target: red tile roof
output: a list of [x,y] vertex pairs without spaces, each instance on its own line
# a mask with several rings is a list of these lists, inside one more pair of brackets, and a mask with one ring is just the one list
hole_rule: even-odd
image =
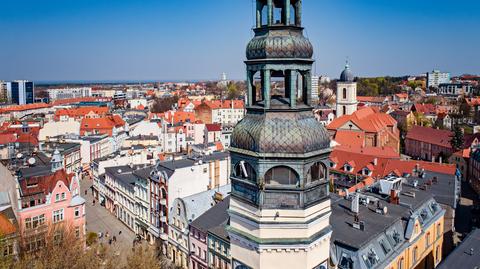
[[368,96],[357,96],[357,101],[367,103],[382,103],[386,101],[387,97]]
[[365,137],[365,133],[361,131],[342,130],[338,130],[335,135],[335,141],[341,145],[348,145],[352,147],[356,147],[360,148],[366,146],[364,145]]
[[417,103],[413,105],[412,110],[412,111],[424,114],[436,114],[436,109],[435,105],[431,104],[421,104]]
[[114,127],[117,128],[121,127],[125,125],[125,121],[118,115],[112,115],[114,116],[110,116],[99,118],[84,118],[82,119],[80,128],[81,134],[95,130],[96,130],[100,133],[105,134],[105,133],[111,135],[112,130]]
[[6,133],[4,134],[0,134],[0,145],[3,145],[16,142],[17,138],[15,134],[10,133]]
[[62,181],[69,188],[73,175],[68,175],[63,168],[52,174],[41,176],[26,178],[19,180],[20,187],[22,190],[22,195],[25,196],[41,193],[47,195],[53,191],[56,186],[57,182]]
[[47,108],[51,107],[50,106],[50,105],[43,103],[35,103],[33,104],[19,105],[15,105],[1,108],[0,110],[0,114],[16,112],[31,110]]
[[208,132],[216,132],[221,131],[221,124],[206,124],[205,126]]
[[365,107],[365,108],[358,110],[351,115],[347,115],[337,118],[330,123],[326,128],[330,130],[335,130],[340,128],[350,121],[361,129],[367,132],[377,132],[384,129],[388,127],[396,126],[397,123],[394,118],[387,114],[377,112],[374,108],[370,107]]
[[414,126],[407,134],[406,139],[418,141],[440,146],[447,148],[451,148],[451,144],[450,142],[453,135],[452,131],[436,129],[428,127],[418,126]]
[[[329,157],[331,161],[337,164],[337,166],[331,170],[347,174],[353,174],[362,175],[362,168],[369,167],[373,178],[382,178],[392,173],[402,176],[404,172],[411,174],[414,168],[418,165],[422,168],[428,171],[436,172],[445,174],[454,175],[456,171],[455,165],[434,163],[421,161],[411,160],[409,161],[400,159],[400,157],[380,157],[373,155],[348,151],[349,150],[335,148]],[[354,163],[354,171],[352,172],[344,171],[343,164],[346,163]]]
[[39,143],[37,136],[32,133],[22,133],[20,134],[19,134],[17,139],[16,142],[21,143],[29,143],[33,145],[38,145]]
[[80,97],[78,98],[71,98],[55,100],[52,104],[54,106],[65,105],[72,104],[76,104],[82,102],[107,102],[111,101],[111,98],[107,97]]
[[15,233],[17,232],[17,227],[2,213],[0,213],[0,236],[4,237]]
[[90,107],[82,107],[71,109],[60,109],[55,112],[55,117],[65,116],[75,118],[82,118],[91,113],[98,114],[96,115],[102,116],[106,115],[109,111],[109,107],[102,107],[92,106]]

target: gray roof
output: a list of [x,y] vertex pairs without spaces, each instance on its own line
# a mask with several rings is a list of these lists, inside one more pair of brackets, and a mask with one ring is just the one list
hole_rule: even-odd
[[126,139],[129,140],[158,140],[158,136],[152,135],[140,135],[136,136],[132,136]]
[[230,195],[222,201],[217,204],[208,210],[199,217],[192,222],[191,226],[203,232],[207,232],[210,229],[216,227],[221,224],[225,222],[228,218],[228,210],[230,202]]
[[46,152],[53,153],[57,148],[61,154],[68,154],[75,151],[80,150],[81,144],[79,143],[74,143],[68,142],[64,143],[54,142],[45,142],[41,147],[43,152],[44,151]]
[[[418,182],[418,186],[427,186],[427,191],[433,195],[436,201],[442,204],[447,205],[455,209],[457,204],[457,201],[459,197],[459,192],[460,192],[458,179],[453,175],[439,173],[428,171],[426,171],[426,175],[424,178],[411,176],[408,179],[408,181],[411,185],[416,179]],[[430,184],[435,176],[437,179],[435,183]]]
[[115,167],[111,167],[105,168],[105,172],[111,176],[113,177],[113,179],[118,181],[129,187],[133,187],[136,181],[136,176],[132,173],[134,172],[136,168],[132,168],[129,166],[117,166]]
[[52,174],[51,167],[51,165],[38,165],[40,166],[35,166],[23,168],[19,169],[20,174],[22,178],[26,178],[39,176],[43,176],[47,175]]
[[[216,192],[222,194],[225,198],[231,191],[231,185],[225,185],[218,188],[209,190],[202,192],[189,196],[183,198],[179,198],[184,202],[186,216],[188,221],[191,222],[197,218],[213,206],[214,200],[213,198]],[[174,214],[170,214],[171,217]]]
[[462,242],[437,268],[441,269],[460,268],[472,269],[480,266],[480,229],[476,229],[469,234]]
[[336,195],[331,195],[331,203],[332,214],[330,218],[330,222],[333,230],[332,239],[333,242],[356,249],[360,249],[383,232],[397,223],[401,223],[402,216],[406,215],[409,211],[408,208],[397,205],[388,204],[382,201],[382,205],[387,206],[388,208],[388,214],[382,215],[377,213],[371,209],[364,206],[359,206],[359,219],[365,223],[365,230],[363,231],[353,228],[352,225],[354,217],[350,210],[351,202],[343,198]]

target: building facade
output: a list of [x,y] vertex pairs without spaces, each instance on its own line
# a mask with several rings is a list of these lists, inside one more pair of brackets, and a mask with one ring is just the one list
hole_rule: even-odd
[[18,105],[33,104],[35,95],[35,87],[33,82],[24,80],[16,80],[18,81],[7,82],[6,84],[7,92],[9,103],[13,103]]
[[438,88],[440,84],[446,83],[450,83],[450,78],[451,80],[450,73],[446,72],[442,72],[438,70],[434,70],[431,72],[427,73],[427,88],[434,87],[434,88]]

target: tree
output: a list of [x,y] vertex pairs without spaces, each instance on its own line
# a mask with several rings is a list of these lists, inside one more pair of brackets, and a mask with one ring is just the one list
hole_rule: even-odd
[[456,151],[457,151],[463,148],[464,142],[464,135],[462,130],[459,126],[455,126],[453,131],[454,131],[452,138],[450,141],[452,148]]
[[121,256],[115,255],[114,250],[109,244],[93,243],[89,246],[85,246],[84,241],[77,239],[72,233],[58,231],[52,232],[45,236],[45,246],[33,252],[21,251],[18,258],[0,256],[0,269],[62,269],[66,268],[75,269],[95,269],[99,268],[104,269],[110,268],[129,269],[139,268],[146,269],[173,269],[169,262],[162,257],[158,256],[154,248],[149,246],[138,246]]
[[145,247],[140,245],[133,248],[132,252],[127,258],[126,264],[123,269],[149,268],[175,268],[168,261],[163,258],[159,258],[155,250],[151,247]]
[[171,110],[174,104],[175,105],[178,101],[178,96],[173,96],[169,97],[166,97],[156,98],[152,107],[151,110],[152,113],[162,113]]
[[237,99],[241,94],[241,93],[238,89],[237,85],[235,83],[231,82],[227,85],[227,99],[233,100],[231,99]]

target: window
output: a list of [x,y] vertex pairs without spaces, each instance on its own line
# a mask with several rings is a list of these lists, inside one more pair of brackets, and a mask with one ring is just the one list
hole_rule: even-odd
[[418,248],[419,247],[415,246],[412,252],[412,264],[414,265],[416,262],[418,258]]
[[249,163],[244,161],[240,161],[240,162],[236,164],[235,169],[235,177],[251,181],[256,181],[256,173],[254,169]]
[[391,249],[385,240],[381,239],[380,242],[379,242],[384,253],[386,256],[391,250]]
[[343,110],[343,115],[346,115],[347,114],[346,107],[347,106],[342,106]]
[[397,265],[397,269],[403,269],[404,267],[404,259],[403,257],[398,261]]
[[55,200],[56,202],[60,201],[60,194],[57,193],[55,196]]
[[313,183],[321,179],[324,179],[325,177],[325,169],[323,164],[319,162],[317,162],[311,166],[307,175],[307,184]]
[[426,235],[425,244],[425,248],[428,248],[430,245],[431,244],[430,239],[430,233],[429,231]]
[[442,230],[441,223],[438,223],[437,226],[437,238],[441,236],[442,234]]
[[74,210],[74,214],[75,218],[81,217],[80,216],[80,211],[79,207],[76,207]]
[[77,239],[80,238],[80,227],[75,227],[75,236]]
[[66,193],[64,192],[62,193],[61,194],[61,200],[65,200],[66,198]]
[[26,218],[25,221],[25,225],[26,229],[34,229],[45,223],[45,216],[43,213],[42,215],[36,216],[32,218]]
[[441,250],[440,246],[437,246],[436,249],[436,254],[435,259],[436,257],[436,263],[439,263],[441,259]]
[[54,244],[57,245],[58,245],[62,242],[63,238],[63,237],[62,233],[57,231],[58,232],[55,232],[53,240],[54,240]]
[[299,179],[297,173],[292,169],[288,167],[282,166],[278,167],[275,167],[267,171],[266,175],[265,173],[265,178],[266,184],[275,185],[298,185],[299,183]]
[[56,223],[64,220],[64,210],[62,209],[58,210],[53,211],[53,222]]
[[13,244],[5,244],[3,247],[3,256],[6,257],[14,254]]
[[347,89],[345,88],[343,88],[343,99],[347,99]]

